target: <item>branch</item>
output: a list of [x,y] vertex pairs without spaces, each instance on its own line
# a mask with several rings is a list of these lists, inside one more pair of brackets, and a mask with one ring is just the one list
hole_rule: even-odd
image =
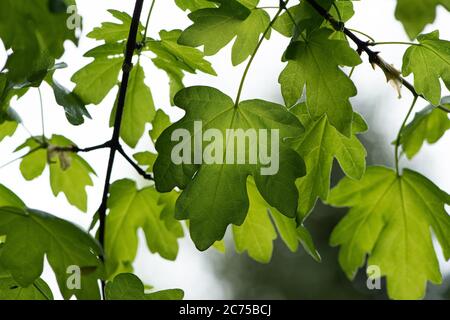
[[[414,97],[418,97],[422,98],[427,101],[424,96],[418,93],[412,84],[402,77],[399,72],[394,69],[379,56],[379,52],[374,51],[370,49],[371,43],[362,40],[355,35],[352,31],[345,27],[344,23],[336,21],[329,13],[319,4],[314,0],[305,0],[325,19],[329,22],[336,31],[341,31],[348,37],[357,45],[357,49],[358,53],[364,52],[369,56],[369,61],[372,65],[376,65],[380,67],[385,73],[387,72],[401,82],[403,86],[411,92]],[[449,109],[442,106],[438,106],[438,108],[446,112],[450,113]]]
[[[123,73],[119,91],[116,114],[114,121],[114,128],[111,140],[110,152],[104,186],[102,201],[98,210],[99,216],[99,229],[98,233],[99,237],[99,241],[104,250],[105,240],[106,220],[107,204],[110,187],[111,176],[116,152],[119,148],[119,140],[123,114],[130,73],[133,67],[132,59],[136,48],[136,43],[141,14],[144,0],[136,0],[134,11],[133,15],[126,47],[125,58],[122,69]],[[105,297],[105,282],[103,279],[101,284],[102,288],[103,297]]]
[[153,181],[154,179],[152,175],[148,173],[144,170],[132,159],[126,153],[123,149],[121,145],[120,144],[117,150],[124,158],[144,179]]

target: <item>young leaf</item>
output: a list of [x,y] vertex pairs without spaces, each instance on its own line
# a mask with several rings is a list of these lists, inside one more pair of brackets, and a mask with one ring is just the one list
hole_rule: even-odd
[[400,178],[393,170],[381,167],[370,167],[362,180],[356,181],[345,177],[331,193],[328,202],[335,206],[352,208],[335,229],[331,237],[331,244],[335,246],[341,245],[339,260],[342,267],[349,278],[353,278],[358,268],[363,266],[366,256],[369,255],[368,265],[375,265],[379,267],[382,275],[386,276],[389,296],[395,299],[418,299],[424,296],[427,279],[436,284],[441,283],[442,278],[432,240],[432,230],[440,244],[446,259],[450,259],[450,217],[444,206],[450,204],[450,196],[420,174],[406,169]]
[[436,8],[441,5],[449,11],[450,11],[450,0],[397,0],[397,5],[395,13],[396,18],[401,22],[402,22],[409,37],[413,40],[420,33],[421,33],[428,24],[433,23],[436,17]]
[[[8,271],[16,282],[23,288],[27,288],[37,280],[43,271],[44,256],[46,256],[55,273],[62,295],[67,299],[74,295],[81,299],[99,299],[99,293],[98,286],[96,282],[101,270],[101,262],[99,257],[101,250],[97,242],[86,233],[71,223],[44,212],[26,208],[22,202],[10,191],[2,186],[0,190],[0,203],[7,206],[0,207],[0,234],[6,236],[6,242],[2,245],[1,254],[1,266]],[[68,276],[67,271],[69,266],[77,266],[81,268],[81,290],[70,290],[67,285]],[[22,253],[26,250],[26,254]]]
[[53,194],[56,196],[61,192],[63,192],[70,204],[85,212],[87,211],[87,198],[86,187],[94,185],[90,175],[95,173],[91,167],[84,159],[75,153],[54,151],[56,147],[70,147],[76,145],[71,141],[63,136],[55,135],[48,141],[50,146],[46,149],[40,148],[40,144],[35,140],[39,141],[40,137],[30,138],[15,150],[19,151],[29,147],[29,151],[34,151],[23,158],[20,165],[20,169],[23,176],[26,180],[33,180],[42,174],[47,165],[50,171],[50,183]]
[[[161,192],[167,192],[176,187],[184,189],[177,202],[176,218],[190,220],[191,237],[199,250],[205,250],[216,241],[222,239],[228,224],[242,225],[249,207],[246,185],[247,176],[252,175],[261,194],[266,201],[285,215],[291,217],[295,216],[298,198],[298,194],[294,183],[296,179],[304,174],[304,163],[297,153],[286,146],[283,142],[285,138],[299,135],[303,129],[299,121],[282,106],[260,100],[245,101],[236,106],[231,98],[216,89],[208,87],[190,87],[179,92],[175,98],[176,105],[186,111],[185,117],[165,130],[156,142],[156,148],[159,154],[154,166],[156,189]],[[279,170],[272,175],[262,175],[261,171],[264,167],[258,160],[256,164],[233,164],[225,160],[227,151],[220,139],[213,144],[214,148],[201,142],[193,149],[191,140],[197,140],[200,133],[210,129],[216,129],[211,131],[216,136],[227,137],[226,129],[246,132],[249,128],[258,131],[258,129],[279,130]],[[206,153],[214,153],[214,160],[209,164],[193,164],[191,159],[182,164],[175,164],[170,158],[176,146],[184,148],[184,158],[197,154],[196,158]],[[184,134],[180,142],[172,141],[172,133],[177,129]],[[245,150],[245,160],[250,158],[249,150]],[[201,122],[201,128],[193,128]],[[229,150],[229,157],[234,156]]]
[[158,253],[164,258],[171,260],[176,258],[178,251],[178,238],[183,236],[178,226],[172,226],[174,222],[178,225],[180,224],[174,220],[172,210],[172,217],[168,216],[163,216],[164,205],[160,203],[160,195],[155,191],[153,187],[148,187],[141,190],[137,190],[135,182],[128,180],[120,180],[112,184],[110,196],[108,203],[110,209],[107,219],[108,227],[106,231],[105,243],[107,259],[106,266],[108,277],[112,276],[125,270],[125,272],[134,260],[136,255],[138,244],[137,230],[142,228],[146,236],[147,245],[152,253]]
[[[418,153],[425,142],[432,144],[436,143],[450,128],[450,120],[447,113],[433,106],[429,106],[417,113],[413,121],[406,126],[402,133],[401,140],[401,144],[404,152],[409,159],[411,159]],[[441,102],[442,105],[450,105],[450,97],[444,97]]]
[[[103,40],[107,43],[113,43],[118,42],[123,40],[127,40],[129,32],[132,19],[127,13],[111,9],[107,11],[115,18],[122,23],[105,22],[99,27],[97,27],[87,35],[90,38],[95,39],[99,41]],[[138,33],[142,33],[144,29],[141,23],[138,28],[139,28]]]
[[[241,2],[234,0],[219,0],[214,2],[220,3],[220,8],[208,8],[195,11],[188,16],[195,23],[184,31],[178,41],[182,44],[196,47],[204,45],[204,51],[206,55],[214,55],[236,37],[232,51],[232,61],[233,65],[238,65],[247,59],[255,49],[261,35],[266,29],[270,22],[270,17],[264,10],[255,8],[259,1]],[[250,8],[245,5],[250,5]]]
[[180,289],[172,289],[149,293],[145,293],[145,287],[139,278],[133,274],[129,273],[124,273],[117,275],[113,281],[107,283],[106,288],[106,299],[109,300],[182,300],[184,296],[184,292]]
[[[9,137],[13,136],[16,131],[17,128],[19,123],[21,123],[21,120],[17,113],[11,108],[8,108],[6,114],[2,117],[1,115],[0,117],[0,142],[7,137]],[[1,110],[0,113],[1,114]]]
[[[251,177],[247,181],[247,190],[249,198],[249,210],[244,222],[241,226],[232,226],[236,250],[239,254],[247,250],[249,256],[255,260],[262,263],[266,263],[270,262],[273,251],[273,242],[277,237],[276,227],[282,239],[291,252],[297,252],[300,238],[295,220],[282,215],[279,211],[269,205],[262,197],[258,191],[254,181]],[[312,239],[305,227],[300,227],[304,229],[301,232],[302,238],[309,240],[303,243],[307,245],[308,253],[316,252],[312,243]],[[305,237],[309,234],[309,238]]]
[[[300,138],[296,139],[292,142],[294,149],[305,159],[307,171],[307,175],[297,180],[296,183],[300,194],[298,211],[299,217],[299,221],[303,221],[308,215],[314,207],[318,197],[326,201],[329,193],[331,173],[333,162],[335,158],[339,163],[345,174],[354,179],[360,179],[364,174],[366,162],[365,163],[366,150],[353,133],[350,139],[337,131],[329,122],[325,115],[321,118],[317,120],[313,120],[309,114],[306,105],[302,103],[290,109],[300,120],[306,129],[306,131]],[[358,129],[357,125],[353,125],[353,130]]]
[[339,65],[355,66],[361,63],[361,59],[355,51],[349,46],[347,41],[329,39],[332,34],[332,30],[320,29],[311,33],[306,41],[297,40],[291,43],[286,52],[284,57],[288,64],[281,74],[279,80],[284,98],[287,106],[292,106],[299,100],[302,95],[304,88],[306,88],[306,102],[309,112],[315,120],[326,114],[332,125],[346,136],[350,137],[353,113],[349,99],[357,94],[357,90],[353,83],[345,73],[340,69]]
[[[122,118],[122,125],[120,135],[124,142],[131,147],[134,148],[144,133],[146,124],[151,122],[155,115],[155,108],[152,95],[149,87],[145,83],[145,74],[143,69],[138,63],[132,70],[130,74],[128,89],[125,102],[124,112]],[[114,127],[115,107],[110,118],[110,126]]]
[[419,45],[413,45],[406,51],[403,60],[403,67],[402,72],[405,77],[413,73],[414,75],[414,85],[417,92],[424,95],[426,99],[430,101],[435,106],[439,105],[441,98],[441,87],[440,80],[441,78],[445,85],[450,90],[450,42],[448,41],[439,39],[439,31],[435,31],[431,33],[418,36]]

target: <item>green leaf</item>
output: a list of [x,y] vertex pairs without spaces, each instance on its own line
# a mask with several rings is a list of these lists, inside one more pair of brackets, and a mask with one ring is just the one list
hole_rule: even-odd
[[[165,130],[156,142],[156,148],[159,154],[154,166],[156,189],[161,192],[167,192],[176,187],[184,189],[177,202],[176,219],[190,219],[191,238],[200,250],[205,250],[216,241],[222,239],[228,224],[240,225],[244,222],[249,205],[246,187],[246,179],[249,174],[253,176],[259,191],[267,202],[288,217],[294,217],[297,209],[298,194],[294,184],[296,179],[304,174],[304,164],[298,154],[284,144],[285,138],[299,135],[303,129],[299,121],[281,105],[259,100],[243,101],[236,106],[230,98],[216,89],[208,87],[192,87],[180,91],[175,98],[176,105],[186,111],[185,117]],[[226,149],[230,149],[227,156],[235,158],[236,152],[231,153],[233,145],[236,150],[237,143],[224,147],[222,137],[228,137],[227,129],[235,130],[240,129],[245,133],[249,129],[266,129],[268,134],[279,131],[279,141],[279,170],[262,175],[260,171],[267,167],[257,160],[255,164],[229,164],[237,161],[226,161]],[[197,144],[197,156],[205,154],[213,156],[207,164],[192,164],[191,158],[194,153],[191,140],[197,140],[200,133],[210,129],[217,129],[210,132],[216,140],[213,144],[201,143]],[[171,158],[174,148],[182,149],[185,160],[183,164],[175,164]],[[179,141],[172,141],[172,133],[177,129],[184,134]],[[247,149],[244,159],[249,159],[250,155]]]
[[[68,16],[65,10],[62,12],[56,12],[49,9],[49,0],[36,0],[31,2],[27,0],[2,0],[0,6],[0,37],[5,46],[6,50],[12,49],[13,53],[8,56],[7,67],[9,69],[8,78],[16,84],[22,83],[26,81],[32,82],[38,78],[40,83],[45,76],[49,66],[53,65],[55,60],[61,57],[64,52],[64,44],[67,39],[77,44],[77,40],[74,29],[67,28],[67,20]],[[74,0],[69,3],[75,4]]]
[[19,285],[11,276],[8,271],[2,270],[1,264],[0,267],[0,300],[53,300],[53,295],[48,285],[40,278],[36,280],[33,284],[29,286],[24,288]]
[[353,278],[358,268],[363,266],[366,256],[369,255],[368,264],[378,266],[382,275],[386,276],[389,296],[395,299],[418,299],[424,296],[427,279],[436,284],[443,282],[432,240],[432,230],[441,246],[446,260],[450,259],[450,217],[444,206],[450,204],[450,196],[420,174],[406,169],[402,176],[397,176],[393,170],[381,167],[370,167],[360,182],[345,177],[332,192],[328,200],[331,205],[342,207],[352,207],[333,232],[330,243],[335,246],[341,245],[339,261],[349,278]]
[[53,77],[48,77],[47,81],[54,91],[55,99],[58,104],[64,108],[66,117],[72,125],[80,125],[84,123],[84,117],[91,119],[91,117],[85,106],[85,105],[81,98],[75,93],[70,91],[57,82]]
[[139,278],[133,274],[129,273],[123,273],[116,276],[112,282],[108,282],[106,286],[106,299],[109,300],[182,300],[184,296],[184,292],[179,289],[173,289],[161,291],[150,293],[145,293],[145,288],[143,284]]
[[18,151],[28,148],[34,151],[23,158],[20,165],[20,169],[23,176],[26,180],[32,180],[40,176],[48,165],[50,173],[50,183],[53,194],[57,196],[60,192],[64,193],[69,203],[75,206],[79,209],[85,212],[87,211],[87,198],[86,187],[94,185],[90,175],[96,173],[84,159],[75,153],[67,152],[60,152],[55,150],[56,147],[70,147],[76,145],[71,141],[63,136],[53,135],[48,142],[50,146],[46,149],[41,148],[38,142],[41,137],[36,137],[30,138],[15,150]]
[[206,55],[214,55],[236,37],[232,51],[232,61],[233,65],[238,65],[247,59],[252,53],[256,47],[262,32],[263,34],[270,22],[270,17],[264,10],[255,8],[256,5],[249,8],[235,0],[221,0],[216,2],[220,3],[220,8],[208,8],[195,11],[188,16],[195,23],[184,31],[178,41],[182,44],[195,47],[204,46],[204,51]]
[[[402,133],[401,140],[403,151],[409,159],[412,159],[420,150],[425,142],[432,144],[436,143],[450,128],[450,120],[447,113],[433,106],[429,106],[416,114],[414,119],[405,128]],[[450,96],[442,99],[441,104],[450,106]]]
[[[0,234],[6,236],[6,242],[2,245],[1,256],[1,264],[21,287],[26,288],[32,285],[43,272],[44,257],[46,257],[55,273],[57,281],[63,297],[67,299],[74,295],[81,299],[99,299],[99,293],[97,280],[102,268],[100,259],[101,249],[97,242],[88,234],[69,222],[40,211],[26,208],[22,205],[21,207],[0,207]],[[81,289],[69,289],[67,285],[70,276],[67,272],[69,266],[78,266],[81,270]],[[21,254],[26,249],[27,255]]]
[[21,208],[25,206],[24,202],[15,194],[9,189],[4,186],[4,185],[0,184],[0,207],[17,207]]
[[[145,74],[143,68],[138,64],[131,70],[122,119],[122,125],[120,133],[120,136],[126,144],[133,148],[135,147],[145,131],[146,124],[151,122],[155,115],[155,108],[152,95],[149,87],[145,83]],[[113,128],[116,111],[117,104],[116,104],[110,118],[110,126]]]
[[[112,43],[128,39],[132,18],[127,13],[111,9],[107,11],[115,18],[122,23],[105,22],[99,27],[97,27],[87,35],[90,38],[95,39],[100,41],[103,40],[107,43]],[[144,31],[142,24],[139,24],[138,34]]]
[[[0,142],[7,137],[12,137],[16,131],[17,128],[20,121],[21,120],[17,117],[12,117],[8,114],[7,113],[6,119],[2,124],[0,120]],[[11,108],[8,113],[14,112]]]
[[[290,250],[294,253],[298,248],[298,240],[296,232],[296,224],[295,219],[291,219],[284,216],[275,209],[270,206],[262,197],[258,191],[253,179],[249,178],[247,182],[247,189],[249,200],[249,206],[248,213],[242,226],[232,226],[236,250],[239,254],[247,250],[249,256],[255,260],[262,263],[269,263],[271,259],[273,251],[273,241],[278,237],[274,224],[275,223],[282,238]],[[274,223],[270,220],[272,215]]]
[[340,69],[339,65],[355,66],[361,63],[361,59],[355,51],[348,46],[348,41],[328,39],[332,34],[332,30],[320,29],[311,33],[307,41],[295,41],[290,44],[285,54],[285,59],[289,62],[281,74],[279,80],[284,98],[287,106],[291,106],[297,103],[306,87],[306,102],[309,112],[315,120],[326,114],[330,123],[346,136],[351,137],[353,112],[349,99],[357,94],[357,90],[353,83],[345,73]]
[[321,262],[321,257],[315,246],[311,235],[307,229],[303,226],[299,226],[297,229],[297,235],[302,245],[305,250],[312,258],[318,262]]
[[107,273],[109,277],[128,269],[127,267],[132,264],[135,258],[138,246],[138,240],[137,233],[138,229],[143,229],[146,236],[147,246],[152,253],[159,253],[164,259],[175,260],[178,252],[178,243],[177,241],[180,236],[178,227],[173,225],[174,222],[179,225],[173,218],[173,210],[172,217],[162,215],[165,205],[160,202],[160,196],[153,187],[148,187],[138,191],[135,182],[128,180],[120,180],[112,184],[108,205],[110,210],[107,219],[107,226],[105,242],[107,260],[106,261]]
[[436,17],[436,8],[441,5],[450,12],[450,0],[397,0],[397,5],[395,13],[396,18],[401,22],[402,22],[409,37],[413,40],[420,33],[421,33],[428,24],[433,23]]
[[450,90],[450,42],[448,41],[439,39],[439,31],[435,31],[431,33],[422,35],[418,37],[419,45],[415,45],[408,48],[404,55],[402,72],[405,77],[413,73],[414,75],[414,85],[417,92],[424,95],[426,99],[436,106],[439,105],[441,98],[441,87],[440,80],[441,78],[445,85]]
[[164,130],[171,125],[171,122],[169,117],[163,110],[159,109],[158,109],[154,118],[152,122],[152,128],[149,133],[152,140],[155,143]]
[[[290,110],[300,119],[307,131],[299,138],[294,140],[292,144],[294,148],[304,159],[306,163],[307,172],[306,176],[298,179],[296,183],[300,194],[298,211],[299,217],[299,221],[303,221],[307,217],[314,207],[318,198],[326,201],[329,193],[331,173],[334,160],[336,158],[345,174],[354,179],[360,179],[364,174],[366,162],[366,150],[353,133],[350,139],[343,135],[332,126],[325,115],[321,118],[317,120],[313,120],[309,114],[306,106],[303,102]],[[354,125],[354,129],[358,126]]]
[[157,155],[151,152],[140,152],[133,155],[133,156],[140,166],[147,167],[146,171],[151,173],[152,171],[153,173],[153,166],[156,160],[157,156]]
[[117,83],[119,74],[124,60],[120,58],[112,58],[110,59],[106,57],[97,58],[92,62],[74,74],[71,80],[76,84],[74,91],[74,93],[80,97],[85,104],[99,104]]

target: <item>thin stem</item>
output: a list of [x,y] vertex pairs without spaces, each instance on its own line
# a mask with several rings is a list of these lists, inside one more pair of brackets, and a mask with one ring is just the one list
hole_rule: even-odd
[[399,149],[401,142],[402,134],[408,120],[413,110],[418,99],[418,96],[414,96],[413,102],[412,103],[404,120],[398,133],[395,145],[395,166],[397,175],[400,176],[399,165],[399,157],[400,159],[399,153]]
[[273,25],[282,12],[285,7],[289,1],[290,0],[288,0],[284,2],[282,1],[279,2],[284,4],[283,5],[282,7],[281,5],[274,17],[270,22],[266,29],[262,35],[249,60],[242,76],[238,90],[237,96],[235,102],[235,106],[236,108],[239,104],[241,96],[245,81],[252,63],[257,53],[268,33],[271,29]]
[[421,46],[421,44],[409,42],[376,42],[372,40],[374,42],[369,43],[368,45],[372,46],[383,45],[400,45],[417,46]]
[[336,11],[338,16],[339,21],[342,22],[342,20],[343,22],[342,17],[339,9],[333,0],[332,5]]
[[38,89],[40,104],[41,121],[42,135],[42,139],[44,142],[46,141],[45,130],[44,111],[43,108],[43,100],[41,90],[39,87]]
[[449,109],[442,105],[441,105],[436,108],[438,108],[443,111],[447,113],[450,113],[450,109]]
[[353,67],[352,67],[348,76],[350,78],[351,78],[356,68],[355,66]]
[[90,147],[84,148],[79,148],[78,146],[60,147],[55,147],[54,151],[64,152],[85,153],[98,150],[101,149],[110,148],[112,144],[111,141],[108,141],[102,144]]
[[153,176],[144,170],[136,163],[129,157],[123,149],[121,145],[120,145],[117,151],[121,154],[128,163],[145,179],[148,180],[154,180]]
[[146,41],[147,33],[149,26],[150,18],[152,14],[156,1],[157,0],[153,0],[150,7],[146,22],[145,29],[143,37],[143,42],[145,42]]
[[372,41],[371,45],[373,43],[376,43],[374,38],[367,34],[361,31],[354,29],[348,28],[348,30],[352,31],[352,32],[360,34]]
[[[113,167],[114,166],[115,154],[119,147],[119,141],[126,96],[129,81],[130,73],[133,67],[132,59],[137,45],[136,41],[142,10],[144,0],[136,0],[134,11],[130,28],[127,44],[124,63],[122,68],[123,73],[118,96],[116,113],[114,121],[114,128],[111,140],[110,152],[104,186],[102,201],[98,210],[99,216],[99,229],[98,233],[99,237],[99,241],[105,251],[106,211],[107,213],[109,191]],[[105,280],[101,280],[101,285],[103,297],[105,299]]]

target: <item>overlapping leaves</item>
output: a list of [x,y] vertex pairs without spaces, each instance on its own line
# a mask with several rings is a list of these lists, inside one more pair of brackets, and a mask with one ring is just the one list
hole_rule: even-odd
[[[138,229],[142,229],[145,234],[148,248],[154,253],[158,253],[163,257],[170,260],[175,260],[178,252],[178,238],[183,237],[183,230],[180,223],[174,219],[173,212],[174,200],[170,194],[161,195],[157,193],[153,187],[148,187],[141,190],[137,189],[136,185],[133,181],[125,179],[125,180],[116,181],[111,187],[110,197],[108,202],[109,212],[107,219],[108,228],[106,232],[106,238],[105,243],[107,260],[106,265],[108,276],[109,277],[121,272],[130,271],[131,265],[135,258],[138,246],[138,240],[137,233]],[[170,201],[173,200],[172,209]]]
[[326,115],[331,124],[342,133],[349,137],[352,131],[353,110],[349,99],[357,94],[356,87],[346,74],[340,69],[340,65],[355,66],[361,63],[360,57],[349,45],[347,41],[330,39],[333,31],[323,28],[311,32],[306,40],[293,41],[289,46],[284,57],[288,64],[281,74],[279,80],[286,105],[291,106],[298,102],[305,89],[306,93],[306,104],[311,115],[315,119]]
[[[249,202],[246,187],[246,180],[249,175],[253,175],[258,190],[266,201],[286,216],[295,217],[297,207],[298,193],[294,184],[296,179],[304,174],[304,163],[297,153],[285,146],[283,142],[285,138],[299,135],[303,131],[300,122],[282,106],[260,100],[245,101],[236,106],[230,98],[216,89],[208,87],[192,87],[180,91],[175,98],[176,105],[186,111],[185,117],[165,130],[156,142],[156,148],[159,154],[154,167],[157,191],[167,192],[176,187],[184,189],[177,202],[176,218],[181,219],[189,219],[191,236],[198,248],[204,250],[222,238],[229,224],[242,225],[248,212]],[[235,164],[226,163],[226,148],[222,145],[212,149],[201,141],[200,150],[192,147],[193,138],[184,137],[181,142],[172,141],[172,133],[179,128],[188,136],[200,135],[199,128],[194,128],[195,121],[202,121],[201,131],[215,129],[215,135],[227,136],[226,129],[254,129],[279,130],[279,170],[273,175],[262,175],[260,171],[264,166],[259,162],[255,164]],[[205,150],[213,156],[214,161],[210,164],[190,164],[186,163],[176,164],[171,159],[172,151],[177,145],[190,150],[183,152],[184,156],[193,158],[195,153],[203,155]],[[244,158],[249,160],[248,147]]]
[[315,205],[318,197],[326,202],[329,192],[331,174],[334,158],[338,161],[341,167],[347,176],[357,180],[363,176],[366,165],[365,159],[366,153],[364,146],[360,143],[356,135],[367,130],[367,126],[362,117],[355,113],[353,119],[353,132],[350,139],[337,131],[329,122],[325,115],[318,120],[314,120],[309,113],[305,104],[303,103],[292,108],[291,110],[300,120],[306,129],[303,135],[293,141],[293,145],[296,151],[305,159],[307,171],[306,176],[299,179],[296,183],[300,194],[298,212],[300,221],[306,218]]

